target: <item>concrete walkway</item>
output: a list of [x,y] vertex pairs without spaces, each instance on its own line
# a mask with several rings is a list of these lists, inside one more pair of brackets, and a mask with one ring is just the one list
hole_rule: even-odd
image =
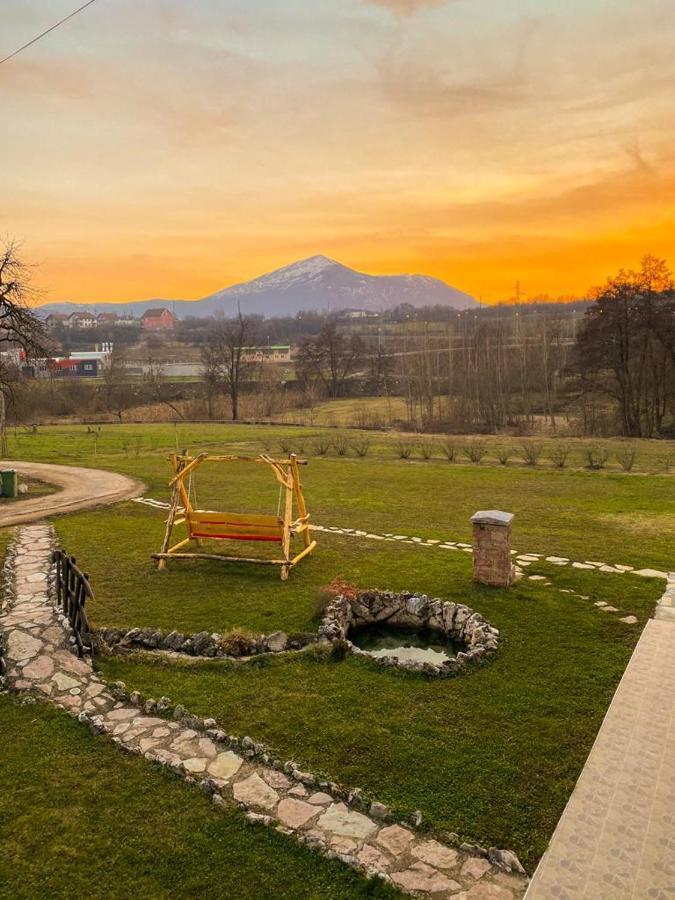
[[[657,610],[669,610],[647,624],[616,692],[584,768],[526,895],[526,900],[671,900],[675,897],[675,621],[670,620],[670,606],[660,605]],[[664,599],[675,589],[675,575],[670,576]]]
[[74,656],[67,648],[67,635],[50,597],[49,578],[54,532],[48,524],[21,527],[8,557],[12,570],[10,600],[0,612],[0,636],[3,641],[7,683],[11,688],[43,697],[109,737],[122,748],[163,764],[212,795],[216,804],[234,803],[246,810],[249,821],[270,826],[333,858],[391,882],[404,891],[432,900],[516,900],[523,895],[527,880],[514,855],[492,847],[488,853],[470,845],[452,846],[394,820],[384,805],[375,802],[359,810],[339,786],[317,780],[312,774],[296,772],[290,764],[269,766],[246,750],[250,738],[234,739],[217,729],[215,721],[196,719],[175,707],[172,720],[157,715],[158,703],[150,700],[140,709],[138,695],[129,695],[120,687],[111,689],[92,669],[90,663]]
[[0,505],[0,527],[31,522],[55,515],[107,505],[138,496],[145,488],[141,482],[120,474],[99,469],[10,460],[2,460],[2,468],[14,469],[21,475],[48,483],[57,487],[57,492],[49,495],[11,502]]

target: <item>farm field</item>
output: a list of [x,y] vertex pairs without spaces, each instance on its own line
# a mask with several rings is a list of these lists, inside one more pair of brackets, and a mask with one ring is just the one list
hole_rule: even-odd
[[[364,587],[405,588],[467,603],[501,630],[503,646],[494,662],[449,682],[382,670],[356,658],[341,660],[315,650],[245,663],[181,661],[175,664],[142,653],[98,658],[103,674],[149,696],[167,695],[197,714],[213,716],[227,731],[265,741],[283,757],[354,787],[408,815],[418,808],[431,825],[489,845],[512,847],[532,872],[566,802],[641,629],[662,590],[663,580],[556,567],[540,559],[526,573],[548,577],[550,587],[524,579],[507,592],[473,585],[468,553],[319,532],[320,548],[281,584],[275,569],[176,561],[160,574],[149,559],[162,540],[164,512],[132,501],[112,509],[81,513],[55,520],[60,540],[90,574],[97,598],[89,611],[95,627],[153,627],[185,631],[303,632],[317,629],[316,599],[319,588],[339,576]],[[478,508],[503,508],[515,513],[514,546],[520,550],[661,569],[670,568],[675,526],[668,513],[673,500],[673,477],[613,472],[400,459],[392,451],[394,438],[376,435],[366,457],[313,456],[302,477],[314,523],[436,539],[468,540],[470,515]],[[55,428],[20,437],[14,452],[20,457],[115,469],[145,480],[148,496],[167,500],[167,453],[177,445],[253,456],[264,447],[276,452],[324,437],[322,429],[183,425],[105,427],[96,439],[83,428]],[[278,492],[267,471],[257,465],[234,463],[227,467],[205,467],[196,488],[200,507],[274,512]],[[593,605],[602,600],[639,619],[637,625],[627,625]]]

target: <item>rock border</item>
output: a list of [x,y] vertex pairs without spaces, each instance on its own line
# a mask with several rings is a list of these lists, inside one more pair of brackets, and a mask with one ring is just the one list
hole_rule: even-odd
[[[367,590],[352,598],[340,594],[329,602],[317,631],[290,635],[280,630],[269,635],[249,635],[237,632],[223,635],[206,631],[196,633],[168,632],[161,629],[136,627],[129,629],[104,628],[94,632],[97,646],[107,652],[141,649],[146,651],[179,654],[198,659],[247,660],[260,655],[300,651],[317,644],[340,643],[353,655],[366,658],[378,665],[438,677],[451,677],[460,674],[469,664],[484,661],[498,650],[499,631],[468,606],[417,593]],[[356,646],[348,637],[351,629],[384,622],[405,627],[433,631],[466,647],[455,656],[439,664],[410,660],[402,661],[393,656],[377,656]]]
[[[366,657],[380,666],[441,677],[457,676],[471,664],[484,661],[498,650],[499,632],[479,614],[466,605],[427,596],[419,593],[370,590],[357,592],[354,596],[338,595],[327,604],[318,633],[323,640],[342,641],[354,656]],[[464,645],[466,649],[439,664],[409,660],[400,660],[393,656],[377,656],[356,646],[349,638],[352,629],[370,625],[386,623],[395,626],[436,632],[451,640]]]
[[174,630],[168,632],[162,629],[133,627],[129,629],[111,628],[96,629],[93,633],[98,646],[106,650],[139,648],[144,650],[170,652],[203,659],[245,659],[269,653],[273,654],[302,649],[318,642],[320,636],[315,632],[300,633],[289,635],[282,631],[258,635],[241,632],[211,633],[205,630],[197,633],[185,633]]

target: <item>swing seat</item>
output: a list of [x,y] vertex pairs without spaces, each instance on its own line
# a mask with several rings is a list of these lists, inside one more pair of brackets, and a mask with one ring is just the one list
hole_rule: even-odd
[[[288,459],[276,460],[262,454],[256,459],[228,456],[210,456],[205,451],[192,458],[185,453],[171,455],[173,475],[169,483],[173,491],[161,552],[153,554],[160,570],[165,568],[169,559],[203,559],[237,563],[252,563],[279,566],[282,580],[286,580],[291,569],[315,549],[316,545],[310,534],[309,517],[301,487],[298,466],[307,462],[298,460],[292,453]],[[259,462],[270,467],[279,486],[279,500],[277,514],[239,513],[203,510],[195,508],[191,487],[192,475],[198,467],[207,462],[236,462]],[[282,545],[276,559],[266,555],[250,558],[200,551],[184,551],[185,546],[194,540],[199,548],[202,540],[246,541],[269,542]],[[185,525],[186,536],[170,547],[172,531],[175,525]],[[303,546],[294,556],[290,548],[294,538],[302,542]],[[293,516],[294,502],[297,508],[297,516]],[[183,508],[179,514],[179,502]]]
[[190,537],[194,539],[203,539],[256,541],[282,543],[284,535],[284,522],[277,516],[271,515],[247,513],[243,514],[223,512],[209,512],[194,510],[187,514],[187,521]]

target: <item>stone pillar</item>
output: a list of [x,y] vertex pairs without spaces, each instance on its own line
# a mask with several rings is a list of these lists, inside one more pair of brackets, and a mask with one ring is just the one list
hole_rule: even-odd
[[483,510],[475,513],[471,518],[473,526],[473,578],[476,582],[492,586],[505,587],[511,584],[515,576],[515,569],[511,557],[511,526],[513,514],[497,510]]

